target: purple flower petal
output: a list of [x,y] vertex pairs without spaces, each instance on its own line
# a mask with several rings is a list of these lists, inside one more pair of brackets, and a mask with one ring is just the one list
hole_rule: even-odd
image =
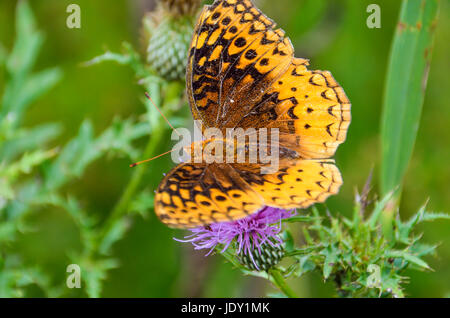
[[281,209],[266,206],[259,211],[243,219],[231,222],[224,222],[212,224],[208,227],[202,227],[191,229],[192,234],[188,235],[182,240],[174,238],[175,240],[185,243],[192,243],[196,250],[203,249],[210,249],[206,256],[212,252],[217,245],[223,245],[222,252],[224,252],[231,244],[235,240],[237,244],[237,253],[249,254],[255,266],[257,267],[253,258],[251,251],[256,248],[260,251],[261,245],[267,243],[273,246],[282,244],[282,240],[277,236],[281,231],[281,221],[296,214],[295,210],[288,211]]

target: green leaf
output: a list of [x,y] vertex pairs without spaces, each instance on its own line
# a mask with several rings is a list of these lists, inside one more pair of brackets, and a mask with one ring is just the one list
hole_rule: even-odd
[[426,269],[431,270],[431,269],[427,263],[418,257],[411,254],[406,251],[400,251],[392,250],[386,252],[386,257],[389,258],[401,258],[424,269]]
[[373,211],[367,222],[370,228],[372,228],[376,227],[381,215],[387,204],[391,199],[392,198],[394,193],[390,192],[383,197],[381,201],[377,201],[377,202]]
[[56,83],[60,81],[62,74],[61,70],[58,68],[51,68],[32,75],[26,79],[21,87],[21,94],[17,96],[15,101],[16,105],[13,111],[19,114],[23,112],[27,106],[36,100],[47,92],[54,87]]
[[318,246],[309,246],[305,248],[293,248],[293,249],[289,251],[287,250],[286,256],[291,256],[306,255],[318,250],[319,249],[324,246],[320,245],[316,245]]
[[10,181],[15,179],[19,174],[29,174],[34,166],[39,165],[46,160],[56,155],[56,149],[46,151],[38,150],[30,153],[26,153],[16,162],[6,165],[0,165],[0,176],[7,177]]
[[[16,225],[15,223],[11,222],[4,222],[0,223],[0,243],[12,241],[13,240],[17,230]],[[0,196],[2,196],[2,191],[0,187]],[[0,186],[1,188],[1,184],[0,182]]]
[[317,268],[317,267],[314,261],[312,261],[310,255],[307,255],[299,257],[299,265],[296,271],[295,270],[295,275],[298,277],[300,277],[309,272],[311,272]]
[[54,189],[61,186],[70,179],[81,176],[86,166],[101,155],[94,145],[93,132],[93,128],[91,122],[86,120],[81,126],[78,135],[65,146],[56,160],[46,171],[46,186],[50,189]]
[[295,245],[294,239],[290,230],[286,230],[282,232],[283,240],[285,246],[285,250],[287,253],[291,253],[295,249]]
[[69,142],[62,150],[58,158],[51,166],[46,169],[46,186],[52,189],[62,186],[71,179],[79,177],[82,175],[88,165],[100,157],[106,152],[110,154],[118,154],[134,157],[138,156],[139,152],[132,146],[132,141],[148,134],[149,128],[148,123],[134,123],[131,119],[123,120],[115,119],[112,125],[105,130],[96,140],[94,137],[93,126],[89,120],[84,121],[81,126],[78,135]]
[[154,203],[154,194],[150,191],[146,191],[144,190],[136,196],[130,204],[128,210],[131,213],[136,213],[140,215],[145,218],[149,215],[148,214],[149,210],[153,209]]
[[135,160],[142,153],[133,147],[132,142],[139,138],[150,134],[151,130],[147,122],[135,123],[130,119],[122,120],[115,118],[111,126],[107,128],[97,140],[95,143],[95,147],[102,152],[106,152],[111,155],[127,156]]
[[428,72],[430,67],[438,6],[438,0],[404,0],[401,9],[400,18],[392,45],[387,75],[383,108],[381,131],[382,149],[381,178],[381,187],[382,195],[385,195],[400,185],[411,157],[420,121],[422,106],[425,94]]
[[[117,260],[110,258],[106,259],[92,261],[88,260],[84,261],[80,265],[82,271],[81,276],[85,283],[86,292],[90,298],[97,298],[101,296],[102,288],[103,281],[107,278],[107,274],[108,270],[112,269],[117,268],[119,264]],[[72,262],[77,263],[76,257]]]
[[418,221],[418,223],[424,222],[425,221],[444,220],[450,220],[450,215],[446,213],[438,212],[437,213],[431,212],[424,212],[420,217]]
[[415,243],[414,245],[410,246],[409,250],[415,255],[419,256],[420,257],[428,255],[435,255],[436,253],[436,249],[438,245],[431,245],[423,243]]
[[132,45],[125,41],[122,45],[124,53],[115,53],[108,51],[101,55],[94,58],[84,63],[83,62],[83,66],[90,66],[102,63],[108,61],[116,62],[121,65],[125,65],[131,67],[134,71],[137,77],[144,78],[151,75],[146,69],[146,68],[142,62],[139,53],[135,51]]
[[16,40],[12,51],[7,62],[7,66],[8,70],[11,74],[16,73],[24,74],[30,71],[34,63],[37,56],[37,53],[43,41],[43,36],[37,29],[34,16],[30,7],[27,1],[20,1],[16,8],[16,15],[15,19],[16,23]]
[[4,207],[6,205],[7,201],[7,200],[11,200],[14,198],[15,194],[11,183],[8,179],[4,178],[0,178],[0,209]]
[[44,124],[31,128],[14,129],[9,136],[5,136],[6,140],[0,145],[0,157],[2,160],[7,162],[19,154],[23,152],[32,150],[36,148],[42,148],[47,143],[57,136],[61,131],[61,125],[58,123],[50,123],[48,124]]
[[6,83],[0,111],[0,123],[7,117],[15,123],[16,127],[21,120],[24,111],[28,105],[55,85],[61,79],[61,71],[57,68],[50,69],[42,71],[34,75],[30,74],[35,63],[44,39],[42,34],[37,30],[31,9],[27,1],[20,1],[17,6],[16,17],[16,36],[13,49],[6,62],[6,68],[10,76],[10,80]]
[[297,215],[299,216],[294,216],[283,220],[283,222],[289,223],[304,222],[313,222],[318,220],[316,219],[321,219],[317,217],[313,217],[304,215]]
[[130,56],[123,54],[110,52],[109,50],[101,55],[97,56],[92,59],[88,61],[83,63],[83,66],[87,66],[85,67],[91,66],[102,63],[108,61],[112,61],[122,65],[126,65],[130,64],[131,60]]
[[426,207],[424,204],[421,209],[406,222],[402,223],[399,217],[396,220],[396,224],[397,228],[396,235],[397,240],[406,244],[409,244],[410,240],[410,234],[413,230],[416,225],[420,223],[425,221],[446,220],[450,220],[450,215],[443,213],[434,213],[426,212]]
[[325,258],[323,266],[323,275],[325,280],[328,279],[331,273],[333,268],[336,264],[338,261],[338,257],[337,252],[333,247],[329,247],[329,248],[322,250],[321,254],[325,256]]
[[123,218],[115,222],[114,225],[110,229],[105,235],[102,240],[99,246],[99,252],[104,255],[108,255],[111,254],[111,248],[115,243],[123,238],[130,225],[129,219]]
[[395,298],[403,298],[404,294],[401,287],[401,284],[404,278],[388,270],[383,270],[382,273],[381,286],[382,284],[382,291],[391,295]]

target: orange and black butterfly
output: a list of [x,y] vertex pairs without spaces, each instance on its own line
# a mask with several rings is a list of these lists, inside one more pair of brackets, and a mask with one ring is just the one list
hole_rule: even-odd
[[155,196],[155,210],[160,219],[170,227],[191,228],[218,222],[237,220],[253,213],[265,206],[284,208],[305,208],[316,202],[322,202],[329,196],[337,193],[342,182],[341,174],[330,158],[345,139],[350,120],[350,103],[343,90],[328,71],[307,70],[308,60],[294,57],[293,46],[282,30],[275,28],[275,23],[267,17],[248,0],[224,0],[205,7],[201,13],[194,32],[189,55],[186,78],[190,106],[194,120],[200,120],[204,127],[215,127],[223,131],[228,128],[277,128],[279,132],[280,166],[276,173],[262,174],[259,163],[183,163],[176,166],[161,182]]

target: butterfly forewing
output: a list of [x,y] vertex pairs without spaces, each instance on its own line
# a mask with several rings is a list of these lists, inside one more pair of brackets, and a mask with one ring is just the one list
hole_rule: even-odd
[[333,156],[339,144],[345,141],[348,127],[350,123],[350,103],[341,86],[335,81],[330,72],[326,71],[311,71],[307,69],[308,62],[303,59],[294,59],[286,73],[275,82],[268,93],[262,97],[258,105],[238,122],[237,126],[261,128],[278,128],[280,132],[280,144],[298,152],[303,159],[313,158],[328,158]]
[[293,57],[293,49],[289,40],[285,38],[282,29],[274,30],[274,23],[269,19],[249,1],[218,1],[210,7],[206,7],[200,16],[192,43],[188,64],[187,81],[187,88],[190,99],[191,108],[195,119],[201,119],[206,127],[234,127],[236,122],[251,110],[257,100],[271,87],[272,83],[286,71],[290,64]]

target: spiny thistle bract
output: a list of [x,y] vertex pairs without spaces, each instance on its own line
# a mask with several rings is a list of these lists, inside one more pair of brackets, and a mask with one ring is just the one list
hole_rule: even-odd
[[195,19],[195,15],[201,1],[197,0],[161,0],[156,10],[146,15],[143,22],[144,27],[143,32],[147,55],[147,62],[151,69],[160,77],[168,81],[183,80],[185,76],[187,57],[193,31]]
[[251,270],[258,271],[267,271],[276,265],[281,261],[285,254],[284,246],[278,242],[268,239],[265,243],[261,244],[258,248],[253,249],[250,253],[242,254],[238,256],[240,263],[245,266]]
[[375,203],[371,214],[365,214],[369,205],[368,194],[368,182],[362,195],[357,195],[356,202],[352,218],[334,217],[329,214],[326,218],[320,217],[317,207],[312,208],[313,223],[303,228],[303,239],[305,243],[300,249],[294,248],[290,249],[286,248],[286,254],[293,256],[296,261],[289,271],[299,277],[313,271],[322,273],[324,281],[333,281],[336,286],[338,295],[342,297],[404,297],[404,286],[408,281],[405,271],[409,269],[416,270],[432,270],[422,258],[435,252],[436,246],[423,243],[421,235],[415,234],[416,225],[421,222],[450,218],[448,214],[427,212],[424,206],[407,221],[401,221],[397,210],[392,237],[387,237],[382,231],[384,214],[393,194],[391,193]]

